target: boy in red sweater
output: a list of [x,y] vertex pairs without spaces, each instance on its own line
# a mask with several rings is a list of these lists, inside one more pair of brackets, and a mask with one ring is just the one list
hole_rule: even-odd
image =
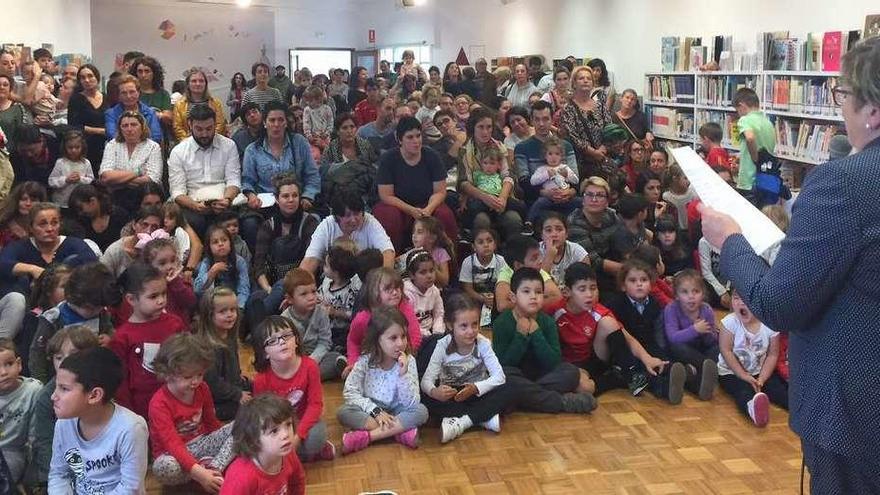
[[142,263],[135,263],[126,270],[125,300],[132,310],[127,322],[118,327],[109,345],[124,364],[124,377],[116,396],[117,402],[147,419],[150,398],[162,386],[153,369],[153,361],[162,343],[172,335],[188,330],[180,318],[165,311],[167,299],[165,276],[152,266]]
[[163,343],[153,361],[157,373],[166,383],[152,397],[149,406],[149,421],[152,452],[155,457],[152,468],[153,473],[162,485],[181,485],[192,479],[210,493],[218,493],[224,482],[222,473],[233,458],[232,431],[233,423],[222,425],[217,419],[209,386],[203,381],[204,373],[212,363],[214,356],[212,346],[199,337],[186,332],[173,336]]
[[730,157],[727,151],[721,144],[723,133],[721,126],[715,122],[707,122],[701,126],[698,132],[701,139],[701,143],[706,154],[706,163],[711,167],[720,166],[730,170],[731,166],[730,161]]
[[296,429],[296,434],[292,441],[294,449],[303,461],[330,460],[335,459],[335,446],[327,440],[327,425],[320,419],[323,412],[323,393],[318,365],[309,356],[303,356],[301,337],[290,320],[282,316],[269,316],[256,328],[254,334],[255,368],[257,372],[253,382],[253,396],[268,392],[286,399],[294,406],[299,423]]

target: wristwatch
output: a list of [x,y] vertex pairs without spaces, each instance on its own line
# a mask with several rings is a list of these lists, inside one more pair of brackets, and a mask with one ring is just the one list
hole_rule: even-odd
[[369,414],[373,419],[377,418],[377,416],[383,412],[381,408],[377,407],[375,407]]

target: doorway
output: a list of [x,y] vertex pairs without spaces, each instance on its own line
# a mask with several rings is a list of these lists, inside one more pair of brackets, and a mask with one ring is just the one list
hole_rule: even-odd
[[297,70],[307,67],[313,75],[322,74],[327,75],[330,68],[340,68],[350,71],[352,66],[352,59],[353,49],[339,48],[296,48],[289,50],[289,71],[291,75]]

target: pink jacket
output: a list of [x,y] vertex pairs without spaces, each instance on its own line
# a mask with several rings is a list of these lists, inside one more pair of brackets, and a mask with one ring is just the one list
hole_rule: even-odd
[[[347,359],[350,364],[355,363],[361,354],[361,347],[371,316],[371,311],[367,309],[357,313],[352,320],[347,339]],[[420,327],[412,306],[406,298],[403,298],[398,308],[407,320],[407,327],[408,337],[414,354],[419,347],[422,339]]]

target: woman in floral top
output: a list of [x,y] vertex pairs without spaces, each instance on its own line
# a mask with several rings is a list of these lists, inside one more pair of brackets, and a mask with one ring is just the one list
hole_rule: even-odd
[[609,152],[602,144],[602,131],[605,125],[612,122],[612,116],[606,101],[606,96],[604,92],[593,92],[594,86],[591,68],[582,66],[575,69],[572,74],[572,85],[573,95],[570,103],[563,109],[561,117],[561,130],[567,137],[574,147],[577,158],[580,177],[588,177],[598,175],[598,165],[605,162]]

